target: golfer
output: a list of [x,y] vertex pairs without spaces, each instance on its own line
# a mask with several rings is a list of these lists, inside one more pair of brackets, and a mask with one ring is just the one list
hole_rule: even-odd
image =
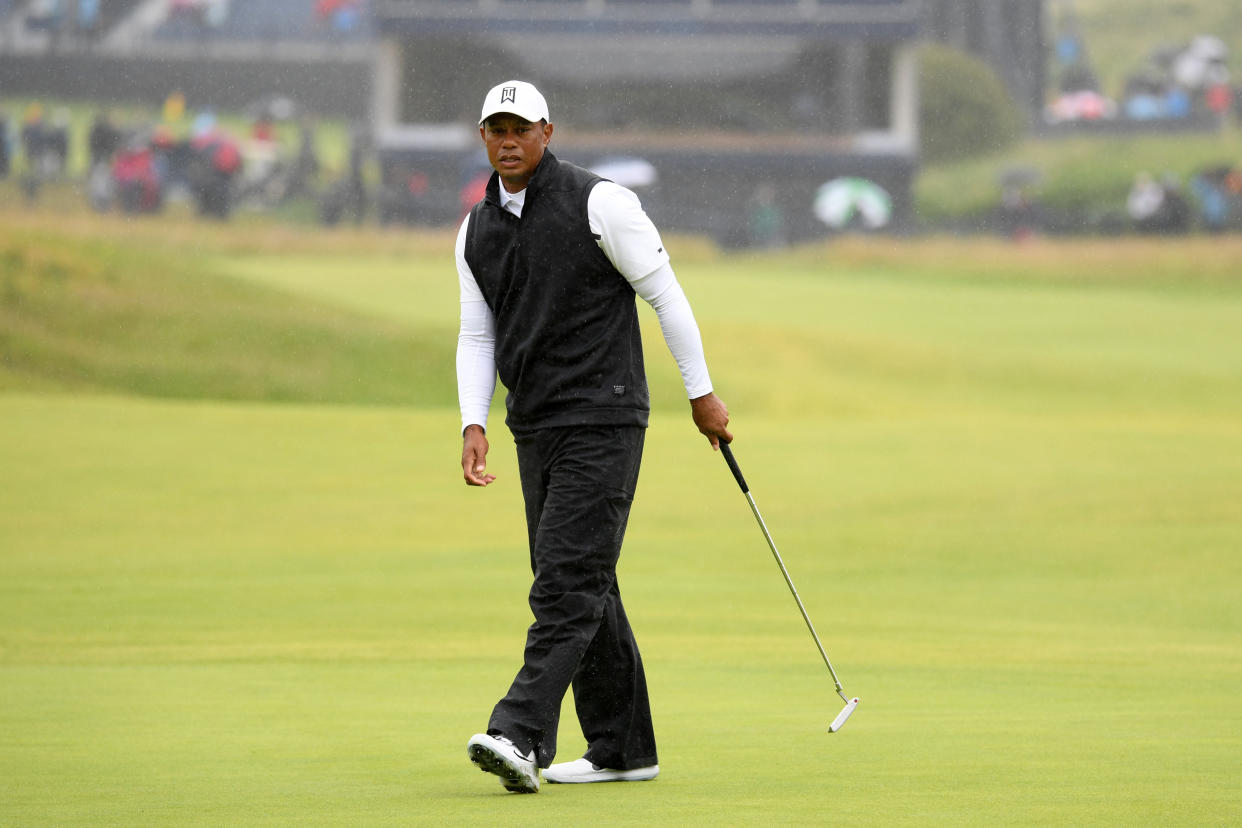
[[[731,440],[726,406],[712,391],[698,327],[657,231],[631,191],[555,157],[547,148],[554,132],[545,98],[532,84],[514,80],[488,91],[478,125],[493,172],[485,194],[464,219],[455,245],[461,292],[461,323],[456,361],[463,432],[462,470],[467,485],[485,487],[497,479],[487,471],[487,420],[497,375],[506,388],[507,425],[515,440],[534,580],[528,598],[535,620],[528,631],[523,663],[506,695],[494,706],[486,731],[468,740],[470,760],[514,792],[537,793],[541,780],[566,783],[650,780],[660,772],[642,661],[620,597],[616,568],[639,472],[649,407],[635,296],[651,303],[681,373],[696,426],[715,447]],[[587,749],[582,759],[553,765],[561,703],[570,685]]]

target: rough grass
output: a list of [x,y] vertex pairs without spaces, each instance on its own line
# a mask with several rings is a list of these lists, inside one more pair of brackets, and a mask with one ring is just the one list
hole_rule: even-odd
[[[452,400],[451,354],[455,344],[452,328],[409,329],[298,296],[220,277],[212,258],[229,253],[228,230],[178,221],[147,223],[79,218],[57,223],[40,216],[30,221],[9,221],[0,232],[0,387],[99,389],[168,397],[425,404],[444,405]],[[278,249],[288,241],[287,231],[269,227],[255,236],[258,249]],[[341,278],[349,278],[351,260],[339,250],[335,268]],[[303,252],[315,249],[314,237],[304,233]]]
[[[6,212],[0,245],[0,385],[10,388],[92,388],[156,396],[453,405],[452,362],[457,316],[450,231],[419,233],[358,229],[319,232],[252,215],[230,226],[171,216],[147,221],[93,216],[80,210],[66,215]],[[1169,243],[1157,240],[1038,241],[1016,246],[992,239],[855,239],[797,249],[776,256],[724,255],[699,240],[672,238],[678,268],[696,304],[720,315],[704,324],[716,348],[731,349],[753,336],[753,319],[733,319],[756,274],[781,272],[794,306],[818,313],[838,327],[790,327],[773,347],[792,353],[825,353],[846,369],[861,359],[899,360],[918,373],[944,357],[938,341],[975,331],[973,343],[988,343],[993,329],[1005,327],[1014,301],[1058,300],[1060,289],[1082,288],[1084,315],[1093,300],[1108,308],[1117,295],[1125,298],[1112,326],[1140,325],[1152,344],[1184,322],[1167,297],[1233,296],[1242,288],[1236,263],[1242,256],[1242,239],[1200,237]],[[889,296],[890,339],[883,342],[848,317],[861,285]],[[649,314],[645,314],[651,369],[657,381],[678,387]],[[953,357],[986,372],[989,356],[953,346]],[[1055,341],[1087,333],[1034,327],[1028,336]],[[660,396],[658,405],[679,405],[674,394]]]

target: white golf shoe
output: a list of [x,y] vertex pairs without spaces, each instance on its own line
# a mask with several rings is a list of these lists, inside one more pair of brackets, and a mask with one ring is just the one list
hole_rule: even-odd
[[659,765],[627,770],[620,770],[604,768],[594,764],[584,757],[570,762],[554,764],[545,770],[543,775],[545,780],[552,783],[574,784],[579,783],[637,781],[647,781],[656,778],[659,772]]
[[533,751],[524,756],[512,741],[502,735],[494,737],[486,734],[476,734],[468,741],[467,752],[471,761],[483,771],[497,775],[506,790],[517,793],[538,793],[540,786],[539,770],[535,764]]

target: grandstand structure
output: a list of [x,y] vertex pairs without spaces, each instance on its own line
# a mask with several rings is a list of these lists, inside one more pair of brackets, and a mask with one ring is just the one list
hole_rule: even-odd
[[939,42],[975,56],[989,64],[1008,89],[1013,99],[1033,123],[1039,120],[1044,107],[1047,66],[1046,8],[1044,0],[923,0],[922,39]]
[[822,234],[825,228],[811,207],[822,184],[836,178],[863,178],[883,188],[891,198],[891,229],[908,225],[918,158],[918,44],[934,39],[988,60],[1032,119],[1043,109],[1046,43],[1043,0],[255,0],[0,0],[0,87],[6,94],[153,101],[180,90],[191,105],[229,109],[280,94],[309,111],[365,123],[379,155],[391,212],[424,222],[454,221],[482,163],[474,121],[481,94],[495,82],[519,76],[541,85],[553,104],[556,153],[587,166],[623,161],[655,171],[657,181],[641,192],[650,213],[665,227],[708,233],[722,241],[744,243],[758,208],[780,218],[789,241]]
[[376,0],[374,24],[377,42],[372,93],[377,144],[395,176],[417,172],[437,215],[460,215],[459,193],[480,167],[477,108],[488,87],[513,77],[534,81],[549,97],[556,126],[552,149],[562,158],[587,166],[615,166],[620,158],[644,163],[657,177],[642,193],[648,212],[662,227],[708,234],[726,244],[748,244],[760,208],[789,241],[821,235],[827,230],[813,211],[818,189],[832,179],[859,176],[883,187],[892,198],[892,226],[900,227],[910,219],[912,183],[918,161],[916,44],[922,7],[918,0],[773,0],[764,3],[710,0]]
[[258,99],[280,95],[298,101],[309,111],[364,121],[368,115],[372,36],[369,0],[99,0],[98,5],[71,0],[0,0],[0,90],[9,95],[59,96],[106,101],[162,101],[172,90],[182,92],[193,107],[241,108]]
[[259,2],[244,2],[240,0],[161,0],[153,5],[157,12],[162,8],[163,14],[154,16],[156,23],[145,35],[145,48],[160,47],[167,48],[175,44],[227,44],[234,48],[246,46],[287,51],[299,49],[308,54],[324,53],[323,46],[340,47],[357,46],[353,51],[364,51],[371,36],[367,6],[360,2],[327,4],[321,0],[263,0]]
[[85,49],[112,54],[184,53],[186,46],[200,49],[231,49],[239,55],[257,55],[262,48],[286,52],[326,44],[338,46],[364,43],[370,40],[369,6],[366,0],[127,0],[93,0],[88,4],[75,0],[0,0],[0,50],[44,54]]

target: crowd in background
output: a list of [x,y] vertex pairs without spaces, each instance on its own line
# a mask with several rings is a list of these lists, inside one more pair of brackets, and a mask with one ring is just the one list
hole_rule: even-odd
[[1220,122],[1236,105],[1239,92],[1231,84],[1228,48],[1220,37],[1210,33],[1203,33],[1182,44],[1162,44],[1145,55],[1135,53],[1135,69],[1128,73],[1118,94],[1110,94],[1097,77],[1086,42],[1072,14],[1067,14],[1059,22],[1052,49],[1052,69],[1055,80],[1054,94],[1045,110],[1045,121],[1051,124],[1108,122],[1138,127],[1156,122]]
[[167,0],[162,34],[169,36],[190,35],[197,37],[208,37],[229,27],[237,16],[248,13],[255,18],[249,22],[265,28],[264,23],[272,13],[280,16],[283,27],[306,35],[305,24],[312,21],[323,34],[350,35],[362,31],[365,19],[365,0],[302,0],[298,3],[285,3],[278,6],[269,3],[269,9],[255,14],[254,8],[232,0]]
[[[279,97],[255,104],[247,131],[226,128],[209,108],[188,113],[184,98],[175,92],[168,97],[158,118],[125,124],[106,108],[98,111],[84,134],[73,135],[69,110],[59,107],[49,114],[39,102],[30,102],[14,120],[0,106],[0,179],[15,179],[29,203],[36,203],[46,185],[75,178],[84,183],[84,194],[93,208],[101,212],[116,210],[132,215],[159,213],[169,201],[187,200],[201,216],[227,220],[237,208],[272,209],[300,199],[314,201],[326,223],[363,219],[368,200],[365,166],[368,158],[361,131],[355,131],[342,176],[325,183],[313,119],[296,113],[293,103]],[[69,169],[71,152],[79,146],[85,159],[85,173]]]
[[1091,214],[1052,208],[1039,200],[1040,176],[1032,170],[1020,167],[1007,170],[1002,176],[1000,201],[987,223],[989,228],[1017,240],[1038,234],[1063,235],[1115,235],[1129,233],[1170,236],[1201,232],[1212,234],[1242,231],[1242,168],[1227,162],[1203,167],[1184,178],[1170,172],[1156,173],[1146,170],[1137,172],[1123,203],[1112,210]]
[[[70,156],[79,141],[86,163],[82,190],[93,209],[137,215],[159,213],[169,201],[189,201],[199,215],[220,220],[229,218],[236,209],[274,209],[298,200],[312,204],[321,223],[363,222],[370,208],[386,224],[385,188],[368,184],[374,177],[365,130],[354,128],[337,172],[327,170],[321,160],[312,119],[297,115],[290,102],[277,98],[257,104],[245,135],[226,129],[209,108],[189,114],[179,93],[170,94],[154,123],[122,124],[106,109],[98,110],[85,134],[73,135],[69,110],[28,103],[16,118],[0,105],[0,180],[15,180],[28,202],[37,202],[46,184],[71,179]],[[1222,162],[1197,171],[1184,179],[1167,172],[1139,171],[1127,199],[1113,215],[1096,219],[1097,225],[1076,232],[1130,232],[1171,235],[1193,232],[1242,232],[1242,168]],[[1018,237],[1040,232],[1075,232],[1071,222],[1038,203],[1039,175],[1021,168],[1004,174],[995,219],[980,228]],[[780,246],[779,233],[772,233],[771,199],[756,195],[752,216],[751,241],[760,246]],[[417,171],[407,171],[400,181],[406,201],[427,185]],[[485,177],[476,177],[462,187],[463,210],[480,197]]]
[[[1182,127],[1219,128],[1231,114],[1242,120],[1242,87],[1231,84],[1228,50],[1221,38],[1203,33],[1182,44],[1158,46],[1145,56],[1136,54],[1136,68],[1128,74],[1118,97],[1107,94],[1093,68],[1086,44],[1072,14],[1062,18],[1054,40],[1052,56],[1056,87],[1043,115],[1047,124],[1063,127],[1101,127],[1138,133],[1155,128],[1174,129]],[[1137,171],[1124,206],[1114,214],[1092,217],[1094,232],[1121,232],[1127,230],[1144,234],[1175,235],[1199,230],[1211,233],[1242,230],[1242,170],[1230,161],[1221,161],[1180,176],[1168,171]],[[1019,174],[1006,176],[1001,182],[1002,196],[998,211],[1002,227],[1018,236],[1056,226],[1057,220],[1037,202],[1037,176]]]
[[[418,202],[427,195],[426,177],[420,170],[387,170],[383,159],[373,168],[365,129],[355,126],[335,170],[326,169],[318,152],[314,122],[288,100],[276,97],[255,104],[242,128],[227,129],[210,109],[188,112],[184,98],[176,91],[168,96],[158,116],[138,123],[121,123],[106,108],[96,112],[88,128],[75,136],[69,110],[33,102],[14,112],[0,104],[0,180],[14,180],[29,203],[36,203],[47,184],[74,179],[94,209],[135,215],[159,213],[171,201],[188,201],[200,216],[226,220],[239,208],[267,210],[300,201],[311,205],[322,224],[362,223],[371,209],[380,222],[419,223]],[[1090,217],[1061,215],[1039,203],[1039,173],[1021,169],[1005,171],[994,216],[972,228],[977,232],[997,231],[1016,238],[1036,233],[1135,233],[1170,235],[1199,232],[1242,232],[1242,168],[1222,161],[1182,178],[1164,171],[1137,172],[1127,199],[1111,215]],[[752,199],[748,235],[750,246],[780,246],[784,243],[772,195],[760,189]],[[470,177],[459,193],[463,211],[481,196],[486,174]],[[85,159],[85,171],[71,168],[71,155]]]

